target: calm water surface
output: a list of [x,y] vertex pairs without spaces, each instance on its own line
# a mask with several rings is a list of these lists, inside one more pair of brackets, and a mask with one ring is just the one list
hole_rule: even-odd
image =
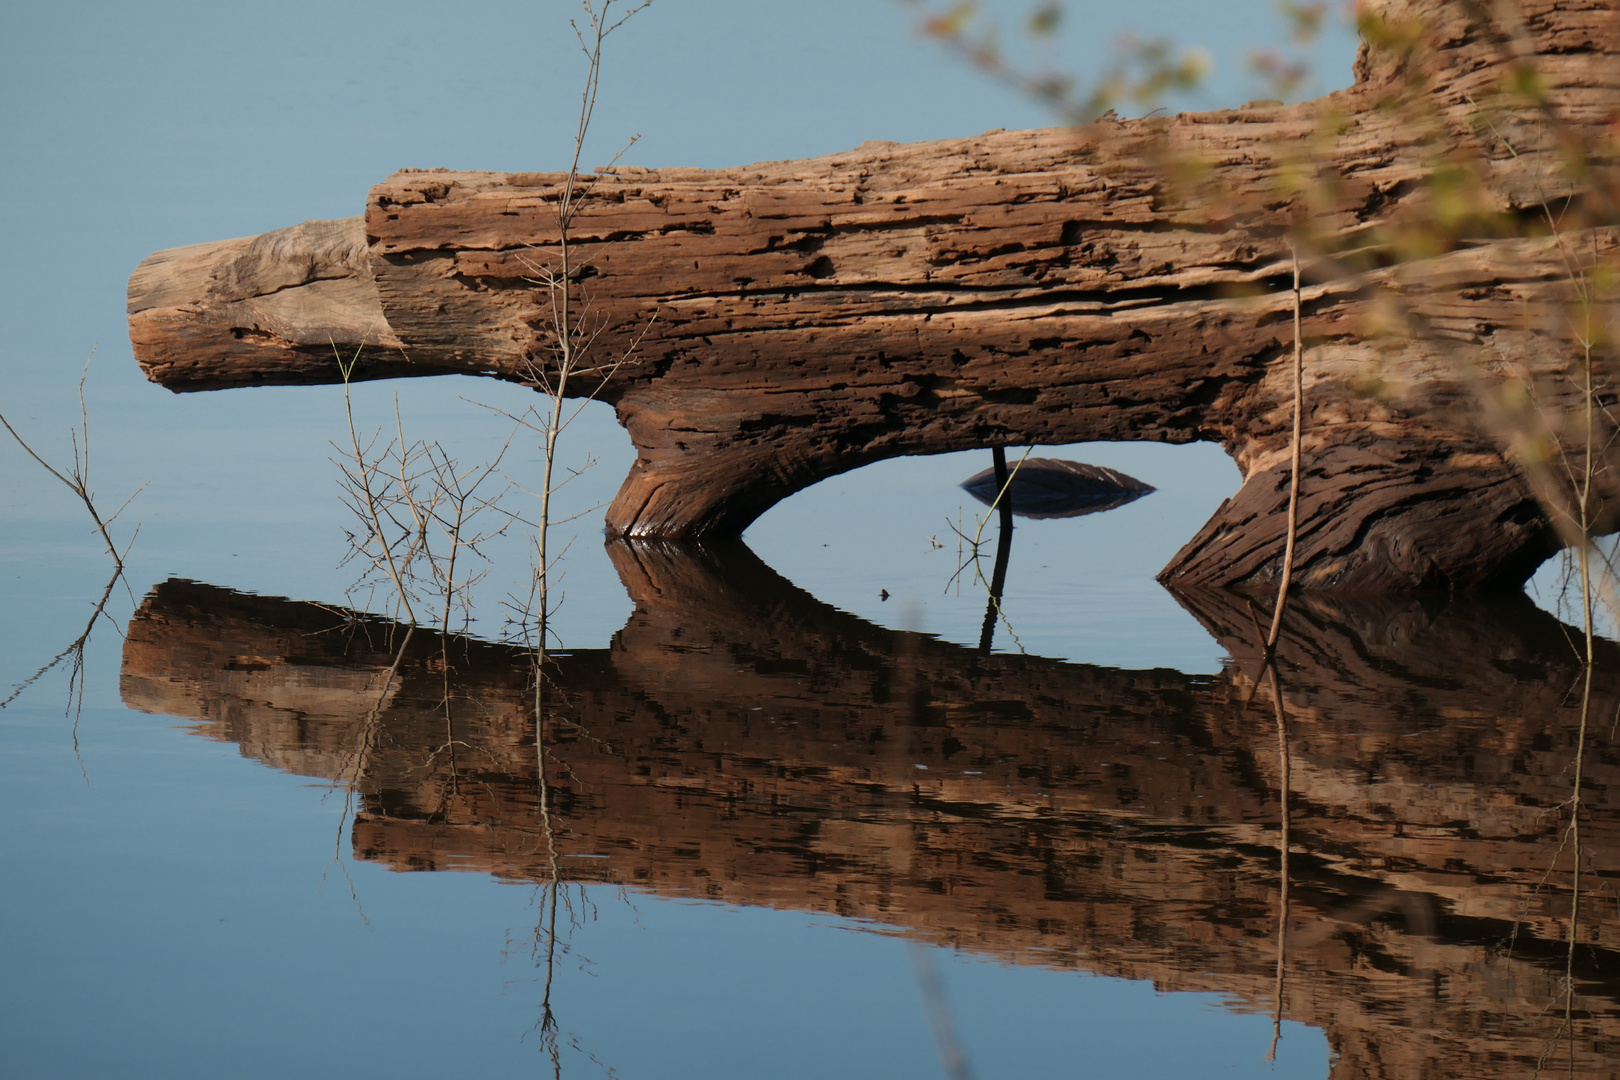
[[[1587,756],[1586,883],[1565,1031],[1571,867],[1559,807],[1569,798],[1576,667],[1563,624],[1528,599],[1296,605],[1280,647],[1287,758],[1245,610],[1229,596],[1167,594],[1151,578],[1238,482],[1218,449],[1116,444],[1040,450],[1123,469],[1159,491],[1105,515],[1019,523],[993,649],[980,649],[985,588],[955,573],[978,506],[954,485],[989,463],[979,453],[889,462],[827,481],[774,508],[737,544],[694,550],[601,544],[597,518],[632,456],[606,407],[589,408],[567,438],[571,525],[553,715],[537,740],[523,652],[503,643],[503,600],[528,574],[527,540],[515,533],[493,544],[468,637],[403,632],[378,594],[354,591],[330,441],[345,436],[341,394],[328,387],[174,396],[141,381],[123,336],[123,281],[151,250],[358,212],[366,187],[398,166],[557,167],[575,73],[559,33],[571,5],[488,5],[450,21],[437,6],[344,4],[241,13],[162,3],[5,10],[0,112],[19,183],[0,220],[10,258],[0,270],[0,409],[55,459],[66,458],[79,366],[99,341],[88,384],[95,486],[105,505],[149,484],[118,525],[135,546],[87,642],[0,710],[2,1071],[16,1077],[377,1075],[942,1076],[953,1045],[976,1077],[1453,1077],[1612,1076],[1620,1023],[1613,797],[1620,770],[1607,731]],[[901,7],[662,1],[627,33],[599,123],[604,157],[641,129],[633,161],[714,165],[1043,123],[1036,109],[963,73],[910,36]],[[0,697],[84,633],[111,571],[70,497],[12,447],[0,451]],[[363,427],[402,422],[470,462],[487,458],[504,436],[477,402],[521,409],[523,392],[469,378],[356,388]],[[1228,55],[1265,15],[1257,3],[1200,27],[1200,6],[1146,8]],[[1325,83],[1343,83],[1350,50],[1341,34],[1326,47]],[[1599,672],[1603,716],[1620,700],[1618,653]],[[1291,781],[1288,875],[1280,874],[1283,768]],[[513,480],[532,480],[538,454],[521,445],[507,461]],[[1242,100],[1241,78],[1228,76],[1209,104]],[[1551,568],[1535,596],[1554,608]]]

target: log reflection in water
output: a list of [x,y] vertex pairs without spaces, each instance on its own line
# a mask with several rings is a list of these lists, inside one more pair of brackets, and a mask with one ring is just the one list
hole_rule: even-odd
[[[614,882],[666,895],[829,912],[901,927],[908,936],[1009,959],[1154,981],[1161,989],[1220,992],[1241,1008],[1271,1013],[1277,985],[1279,766],[1276,717],[1245,705],[1262,658],[1247,611],[1225,593],[1181,597],[1234,659],[1221,676],[1109,669],[979,651],[876,627],[817,602],[776,575],[740,546],[709,550],[617,545],[610,551],[637,608],[610,648],[557,655],[558,715],[549,720],[550,812],[565,878]],[[1581,673],[1561,625],[1520,596],[1337,603],[1301,596],[1291,603],[1277,651],[1289,738],[1291,789],[1285,1016],[1327,1030],[1341,1077],[1529,1075],[1551,1029],[1546,1007],[1559,999],[1569,881],[1550,879],[1573,750],[1569,690]],[[540,824],[527,655],[501,646],[456,639],[449,649],[419,630],[367,749],[354,853],[401,870],[466,869],[543,883],[549,876],[548,843]],[[122,690],[132,707],[202,719],[200,730],[276,767],[313,776],[342,776],[381,671],[393,660],[386,623],[361,618],[341,632],[330,610],[174,580],[157,587],[130,624]],[[1569,1036],[1579,1075],[1611,1075],[1606,1049],[1620,1036],[1620,932],[1610,908],[1583,910],[1577,971],[1586,1013]],[[1620,868],[1614,795],[1620,759],[1588,750],[1585,841],[1590,872],[1611,879]],[[429,752],[444,741],[444,663],[452,665],[458,764]],[[1595,699],[1620,700],[1620,648],[1608,646],[1596,672]]]

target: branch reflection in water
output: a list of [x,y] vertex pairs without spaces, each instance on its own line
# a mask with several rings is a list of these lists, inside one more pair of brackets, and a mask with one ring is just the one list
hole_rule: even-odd
[[[0,710],[8,707],[43,677],[65,663],[67,667],[67,683],[64,716],[71,717],[70,733],[76,760],[87,785],[89,780],[80,747],[78,734],[85,694],[85,651],[97,627],[103,618],[117,625],[106,610],[115,588],[126,575],[120,561],[93,606],[81,633],[29,676],[15,685],[9,695],[0,702]],[[133,594],[126,584],[126,589],[133,603]]]
[[[82,504],[113,562],[113,571],[87,619],[83,631],[31,675],[16,684],[0,704],[0,710],[8,707],[44,676],[66,662],[68,678],[65,714],[72,717],[71,734],[75,757],[87,786],[90,782],[79,744],[78,732],[85,696],[84,654],[97,625],[106,614],[107,605],[117,584],[125,578],[125,560],[139,532],[138,524],[121,551],[108,530],[146,487],[144,483],[114,512],[104,520],[90,488],[90,429],[84,389],[94,352],[93,348],[77,384],[80,423],[76,431],[70,429],[71,462],[60,469],[49,462],[0,413],[0,422],[15,443],[38,465],[73,493]],[[133,604],[134,596],[126,581],[126,590]]]
[[[877,627],[820,603],[773,573],[741,545],[703,549],[617,544],[609,552],[636,608],[610,649],[556,652],[546,734],[546,811],[540,812],[529,652],[467,639],[451,724],[470,783],[444,796],[444,690],[433,633],[413,633],[354,787],[361,803],[351,831],[355,857],[398,868],[471,870],[541,885],[607,883],[660,896],[829,913],[890,927],[909,939],[996,959],[1155,981],[1159,989],[1221,992],[1236,1008],[1322,1027],[1337,1054],[1336,1076],[1529,1076],[1559,1019],[1545,1010],[1567,978],[1583,985],[1582,1007],[1561,1037],[1579,1075],[1602,1073],[1620,1029],[1620,929],[1609,906],[1581,905],[1579,954],[1568,951],[1569,890],[1543,881],[1562,835],[1555,809],[1567,803],[1581,668],[1560,623],[1519,596],[1332,602],[1304,593],[1289,604],[1275,652],[1290,764],[1280,762],[1277,717],[1249,707],[1265,654],[1243,602],[1219,592],[1178,597],[1232,656],[1220,676],[1121,670],[994,653]],[[288,771],[337,778],[340,751],[396,653],[327,631],[336,617],[322,608],[173,580],[155,588],[131,623],[124,656],[123,697],[134,708],[199,718],[198,731]],[[1583,763],[1582,860],[1599,877],[1616,874],[1620,758],[1588,750]],[[1620,646],[1598,641],[1592,700],[1620,701]],[[1287,920],[1279,887],[1277,796],[1289,771]],[[1287,1002],[1277,986],[1279,933],[1287,933]]]
[[1009,635],[1020,652],[1024,650],[1005,615],[1002,604],[1011,549],[1015,515],[1036,519],[1079,517],[1115,509],[1154,491],[1152,486],[1116,470],[1064,459],[1030,458],[1028,448],[1009,471],[1005,448],[992,446],[992,467],[971,477],[959,486],[998,515],[997,545],[990,577],[985,577],[980,560],[988,514],[979,520],[971,538],[958,524],[946,523],[958,537],[959,563],[946,589],[957,582],[971,564],[975,581],[986,587],[988,598],[980,635],[979,652],[988,654],[992,650],[997,621],[1007,623]]

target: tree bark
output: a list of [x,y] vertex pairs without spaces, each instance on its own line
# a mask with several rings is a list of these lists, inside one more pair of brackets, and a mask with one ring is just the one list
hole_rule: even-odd
[[[1384,3],[1386,18],[1422,20],[1427,44],[1406,54],[1362,47],[1353,88],[1310,102],[912,145],[873,143],[833,157],[720,170],[622,168],[593,178],[570,235],[599,334],[592,362],[627,360],[601,382],[575,381],[613,404],[639,455],[606,518],[610,534],[650,538],[734,536],[777,501],[828,476],[888,457],[986,447],[1106,440],[1218,441],[1239,464],[1245,483],[1161,575],[1182,584],[1266,585],[1281,569],[1292,338],[1286,229],[1303,221],[1333,250],[1381,243],[1379,228],[1433,212],[1426,176],[1437,158],[1468,159],[1494,207],[1509,218],[1581,192],[1557,167],[1561,131],[1597,147],[1620,102],[1620,47],[1612,4],[1529,0],[1494,20],[1455,0]],[[1558,544],[1532,484],[1478,419],[1479,357],[1554,381],[1567,367],[1546,318],[1567,293],[1570,247],[1602,259],[1620,246],[1613,222],[1597,221],[1567,240],[1465,237],[1417,263],[1374,250],[1383,267],[1345,277],[1317,269],[1303,294],[1310,410],[1306,418],[1304,499],[1295,578],[1300,587],[1349,591],[1517,586]],[[533,384],[549,353],[548,298],[535,281],[557,240],[554,204],[563,176],[406,170],[373,187],[363,217],[153,255],[131,278],[131,340],[148,377],[176,390],[338,380],[331,348],[362,349],[360,377],[466,372]],[[1517,63],[1534,62],[1557,119],[1505,112],[1486,133],[1474,121]],[[1392,341],[1369,327],[1391,296],[1423,332]],[[1387,104],[1421,74],[1429,131]],[[1600,156],[1583,183],[1598,184],[1614,162]],[[1552,389],[1546,407],[1568,408],[1568,388]],[[1321,183],[1294,183],[1303,168]]]

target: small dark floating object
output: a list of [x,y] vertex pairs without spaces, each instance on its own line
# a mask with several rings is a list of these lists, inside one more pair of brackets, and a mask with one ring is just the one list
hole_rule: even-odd
[[[1019,516],[1037,519],[1079,516],[1113,509],[1133,501],[1155,490],[1152,486],[1116,470],[1069,460],[1038,458],[1026,458],[1021,466],[1009,461],[1008,470],[1012,474],[1008,494],[1013,513]],[[984,505],[994,504],[998,489],[994,468],[976,474],[959,485]]]

